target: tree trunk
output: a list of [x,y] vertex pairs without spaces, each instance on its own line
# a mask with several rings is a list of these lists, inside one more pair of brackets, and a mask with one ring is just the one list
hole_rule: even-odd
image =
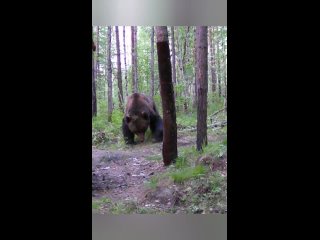
[[137,52],[137,26],[135,26],[134,29],[134,41],[135,45],[134,49],[135,53],[134,55],[135,59],[135,67],[134,65],[135,69],[134,69],[135,71],[135,78],[136,88],[136,92],[140,91],[139,90],[138,74],[138,67]]
[[119,35],[118,26],[115,26],[116,40],[117,58],[117,71],[118,87],[118,91],[119,107],[122,112],[123,112],[123,98],[122,81],[121,64],[120,52],[120,48]]
[[126,51],[125,36],[125,26],[123,26],[123,42],[124,52],[124,56],[125,72],[125,95],[128,96],[128,86],[127,71],[126,56]]
[[187,79],[185,73],[186,55],[188,43],[188,36],[189,30],[190,26],[186,27],[186,33],[185,37],[184,48],[182,62],[182,66],[183,78],[185,81],[184,95],[185,95],[184,99],[184,110],[186,114],[188,111],[188,106],[187,97],[189,96],[188,91],[188,87],[189,83],[188,82],[188,77]]
[[[92,51],[93,49],[92,56],[92,117],[96,116],[97,114],[97,105],[96,92],[95,75],[95,58],[94,53],[96,50],[96,44],[95,46],[93,39],[92,41]],[[93,27],[92,30],[93,32]]]
[[184,45],[183,56],[182,62],[183,60],[183,71],[185,74],[185,69],[186,57],[187,53],[186,55],[187,52],[188,42],[189,31],[190,27],[188,27],[190,26],[186,27],[186,32]]
[[213,41],[214,27],[210,27],[209,30],[209,38],[210,52],[211,62],[210,60],[211,70],[212,82],[211,89],[213,94],[216,90],[216,81],[217,81],[216,77],[215,60],[215,55],[214,57],[215,50],[214,46],[215,46]]
[[100,72],[100,63],[99,59],[100,55],[100,40],[99,42],[100,38],[100,28],[101,27],[97,26],[97,45],[96,50],[97,48],[96,52],[97,51],[96,68],[96,79],[99,78]]
[[171,43],[172,53],[172,74],[173,84],[176,85],[176,73],[175,58],[176,58],[175,55],[176,55],[175,52],[175,46],[174,42],[175,44],[174,32],[174,28],[172,25],[171,29],[172,39]]
[[217,36],[218,36],[217,41],[217,61],[218,65],[217,63],[218,73],[218,92],[220,98],[221,96],[221,81],[222,77],[221,60],[221,51],[220,47],[221,37],[220,31],[221,31],[219,27],[216,28],[218,29]]
[[[171,35],[172,33],[171,40],[172,56],[172,76],[174,88],[175,89],[176,85],[177,84],[176,77],[176,64],[175,66],[176,60],[175,43],[174,30],[174,26],[171,26]],[[176,89],[174,93],[174,97],[176,101],[177,93],[177,92]],[[177,104],[176,109],[177,112],[179,109]]]
[[196,65],[197,67],[197,90],[198,94],[197,123],[197,150],[200,151],[203,145],[207,145],[207,102],[208,80],[208,47],[207,28],[206,26],[196,27],[196,31],[197,39],[196,37],[197,59]]
[[112,120],[113,103],[112,98],[112,75],[111,56],[111,26],[108,26],[107,37],[108,48],[107,53],[107,73],[108,91],[108,122],[111,122]]
[[196,27],[194,29],[194,41],[195,45],[194,50],[194,67],[195,65],[194,72],[194,90],[195,95],[193,105],[196,109],[197,106],[198,93],[197,90],[197,68],[196,64],[197,60],[197,54],[196,56],[197,52],[196,41],[197,40]]
[[[227,60],[226,53],[226,49],[225,38],[223,34],[222,42],[223,56],[222,61],[223,59],[223,74],[224,88],[225,86],[224,91],[224,95],[225,101],[224,99],[225,110],[227,113],[227,65],[226,58]],[[223,32],[225,31],[223,27]]]
[[153,99],[154,93],[154,27],[151,27],[151,55],[150,66],[151,78],[150,91],[150,95]]
[[183,54],[184,56],[183,49],[183,48],[185,44],[182,46],[181,47],[178,43],[177,54],[178,62],[179,74],[181,82],[184,84],[184,88],[182,94],[180,95],[184,95],[184,99],[183,106],[184,112],[186,112],[188,111],[188,107],[186,99],[187,95],[186,91],[187,87],[187,82],[185,77],[184,66],[185,64],[183,58],[184,60]]
[[135,27],[133,26],[131,26],[131,50],[132,62],[131,67],[132,65],[132,92],[135,93],[137,92],[136,78],[135,73],[135,64],[136,66],[135,59]]
[[157,44],[158,62],[159,73],[160,81],[160,92],[162,100],[164,133],[163,136],[163,147],[162,151],[163,157],[163,161],[165,166],[169,165],[174,162],[178,155],[177,146],[177,133],[176,116],[175,107],[173,86],[172,81],[172,72],[170,58],[170,53],[167,27],[156,27]]

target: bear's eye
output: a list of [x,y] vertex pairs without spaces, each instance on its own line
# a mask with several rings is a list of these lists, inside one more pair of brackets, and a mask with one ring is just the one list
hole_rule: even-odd
[[126,117],[126,121],[128,124],[131,120],[131,117],[127,116]]

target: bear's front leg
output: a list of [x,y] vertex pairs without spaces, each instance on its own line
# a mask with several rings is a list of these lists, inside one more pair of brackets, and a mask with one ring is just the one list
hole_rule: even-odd
[[123,117],[122,126],[122,130],[124,138],[125,143],[128,144],[134,144],[134,135],[129,129],[127,123],[126,123],[124,118]]

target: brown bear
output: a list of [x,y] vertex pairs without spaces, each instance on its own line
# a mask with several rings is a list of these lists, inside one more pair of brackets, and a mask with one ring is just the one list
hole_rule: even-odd
[[149,97],[143,94],[139,93],[134,93],[128,97],[124,115],[123,119],[122,128],[124,139],[127,144],[134,144],[134,135],[137,135],[140,142],[143,142],[145,134],[149,126],[152,133],[152,137],[154,142],[161,142],[163,139],[163,122],[158,112],[155,104],[153,100]]

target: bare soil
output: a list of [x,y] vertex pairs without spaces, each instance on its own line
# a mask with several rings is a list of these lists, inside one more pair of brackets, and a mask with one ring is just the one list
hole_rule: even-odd
[[[164,182],[159,186],[151,191],[147,184],[152,176],[159,175],[166,171],[161,158],[162,154],[162,143],[156,143],[147,142],[131,146],[122,146],[114,145],[102,150],[95,147],[92,150],[92,200],[97,201],[108,198],[113,202],[133,201],[139,207],[156,209],[166,211],[174,206],[181,197],[181,192],[177,186],[171,182]],[[181,147],[195,145],[197,136],[188,134],[178,134],[178,149]],[[218,136],[208,136],[208,141],[217,141]],[[150,157],[156,158],[158,160],[151,160]],[[105,212],[108,213],[109,209],[105,209]]]

